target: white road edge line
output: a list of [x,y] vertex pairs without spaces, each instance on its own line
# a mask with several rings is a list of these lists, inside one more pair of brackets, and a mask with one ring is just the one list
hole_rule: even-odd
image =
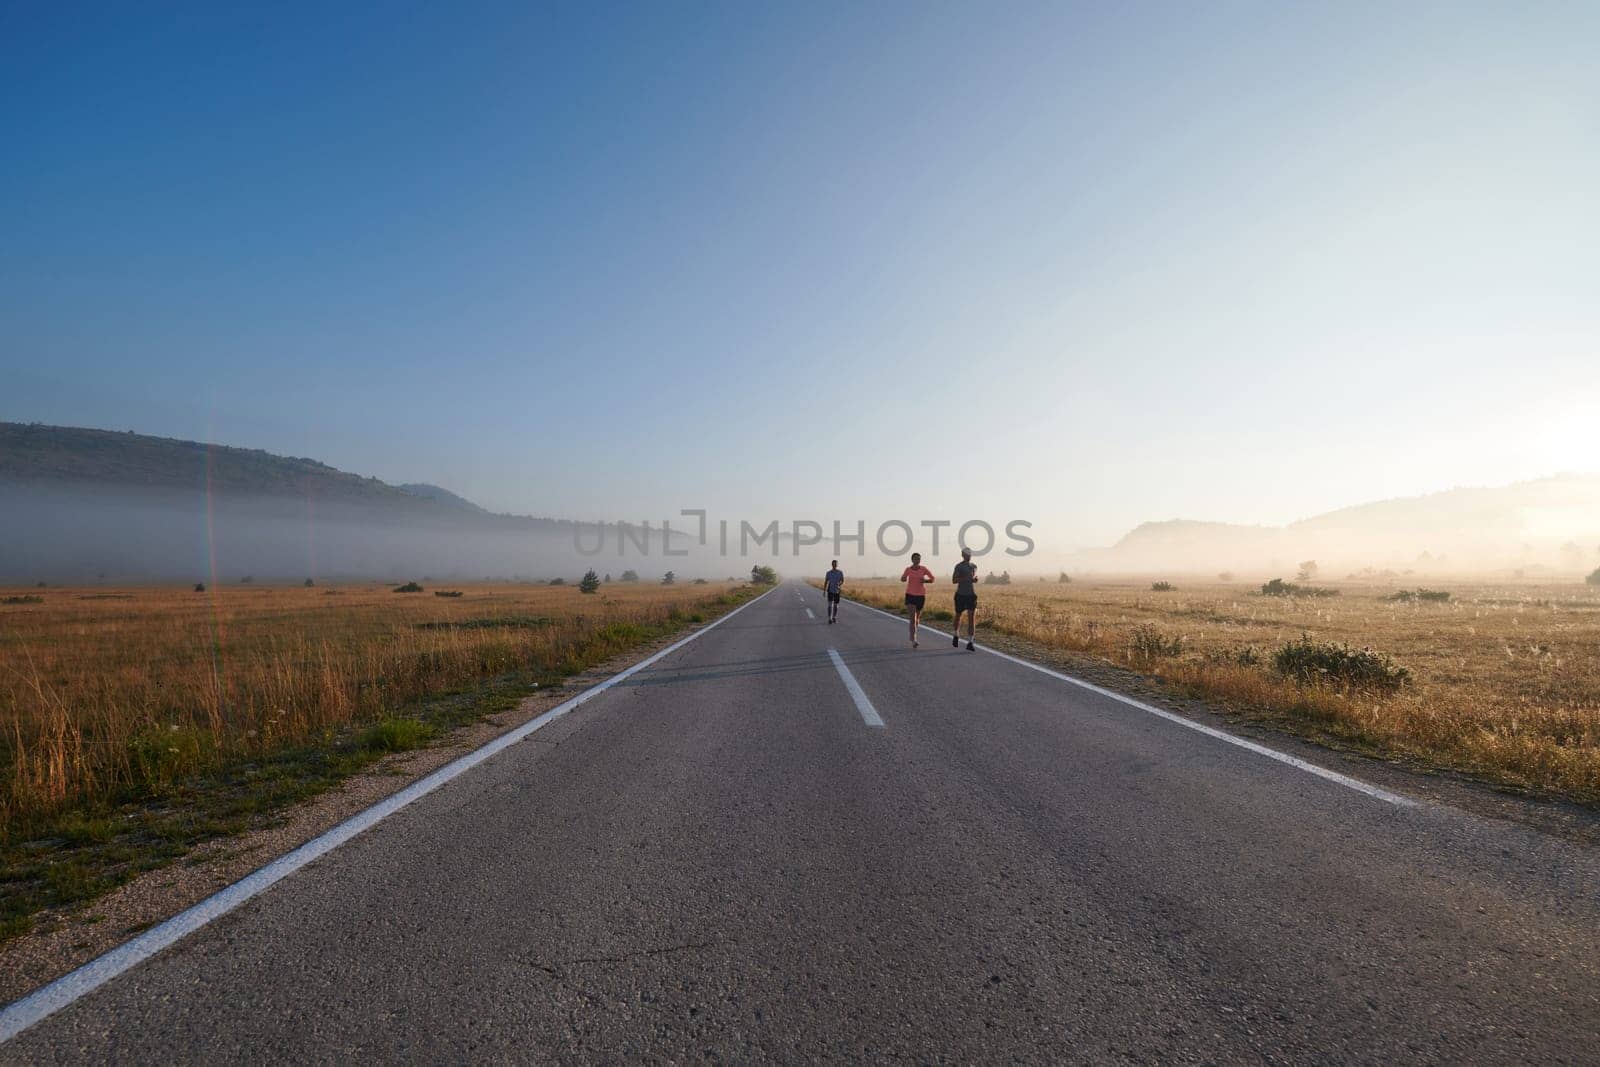
[[857,681],[845,664],[837,650],[831,647],[827,651],[837,671],[853,699],[857,709],[867,726],[880,728],[884,727],[884,723]]
[[613,686],[663,659],[764,598],[770,589],[674,643],[588,689],[513,730],[450,763],[167,920],[0,1010],[0,1044],[8,1040],[258,895],[280,881],[417,800],[492,757]]
[[[1078,687],[1098,694],[1184,727],[1277,761],[1395,806],[1408,808],[1421,806],[1419,801],[1381,788],[1247,739],[1187,718],[1033,662],[984,646],[975,646],[979,650]],[[904,624],[904,618],[858,601],[850,601],[857,606]],[[942,637],[948,635],[924,624],[918,628]]]

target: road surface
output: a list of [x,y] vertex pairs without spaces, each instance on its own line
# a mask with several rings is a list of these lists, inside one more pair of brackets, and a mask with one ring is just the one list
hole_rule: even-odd
[[879,1059],[1087,1062],[1600,1062],[1600,868],[1591,849],[1433,804],[1398,805],[992,655],[955,650],[932,634],[913,652],[900,623],[848,602],[830,627],[817,591],[790,584],[371,828],[233,911],[0,1045],[4,1062],[299,1060]]

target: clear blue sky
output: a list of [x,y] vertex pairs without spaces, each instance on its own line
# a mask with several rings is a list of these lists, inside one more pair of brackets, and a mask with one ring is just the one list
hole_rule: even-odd
[[1279,521],[1365,499],[1600,467],[1600,5],[1588,4],[574,5],[561,9],[516,5],[5,5],[0,23],[0,417],[195,437],[313,457],[392,481],[433,480],[498,509],[574,516],[656,516],[694,505],[755,517],[1032,517],[1053,548],[1105,541],[1146,517]]

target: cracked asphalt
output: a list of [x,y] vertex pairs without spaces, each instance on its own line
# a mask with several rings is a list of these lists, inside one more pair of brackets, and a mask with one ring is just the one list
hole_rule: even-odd
[[[848,602],[828,627],[817,591],[788,584],[666,658],[390,818],[187,939],[0,1046],[4,1062],[491,1061],[912,1059],[920,1061],[1450,1063],[1600,1063],[1600,865],[1590,847],[1432,803],[1403,809],[991,656],[958,651],[931,635],[913,652],[901,625]],[[835,647],[886,725],[866,726],[826,651]]]

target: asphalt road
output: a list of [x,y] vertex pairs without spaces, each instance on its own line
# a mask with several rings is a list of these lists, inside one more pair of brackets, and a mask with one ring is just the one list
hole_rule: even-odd
[[[826,626],[818,592],[788,584],[698,639],[367,831],[226,916],[0,1046],[6,1062],[297,1060],[881,1059],[1085,1062],[1600,1062],[1600,865],[1591,849],[1433,804],[1400,807],[987,654],[962,652],[931,636],[913,652],[899,623],[847,602],[839,626]],[[833,647],[882,726],[870,725],[828,651]]]

